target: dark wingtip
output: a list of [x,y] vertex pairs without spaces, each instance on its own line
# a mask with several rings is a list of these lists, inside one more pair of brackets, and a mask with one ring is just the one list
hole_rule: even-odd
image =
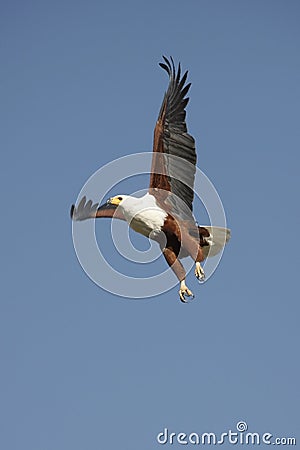
[[160,62],[159,65],[162,68],[169,74],[169,76],[175,80],[177,84],[181,84],[180,90],[181,89],[185,82],[187,77],[188,72],[187,70],[180,81],[181,73],[181,65],[179,61],[177,71],[176,73],[176,68],[174,60],[172,56],[169,57],[169,60],[166,56],[162,55],[164,62]]
[[169,69],[167,65],[163,63],[159,63],[159,66],[163,69],[169,74],[170,74]]
[[71,220],[73,217],[75,206],[73,203],[71,206],[70,212]]

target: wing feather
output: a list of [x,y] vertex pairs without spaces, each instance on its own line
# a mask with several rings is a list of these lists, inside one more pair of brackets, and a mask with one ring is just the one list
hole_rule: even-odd
[[[168,196],[169,192],[180,198],[188,207],[191,212],[194,194],[193,189],[194,184],[196,159],[195,143],[193,137],[187,132],[186,119],[186,107],[189,100],[186,96],[190,88],[191,83],[186,84],[188,71],[185,72],[181,79],[181,66],[179,62],[177,73],[172,56],[169,61],[164,55],[163,58],[164,62],[158,64],[169,74],[169,84],[162,103],[154,132],[153,154],[149,192],[155,196],[161,204]],[[164,195],[161,191],[167,191]]]
[[93,204],[92,200],[86,201],[86,196],[83,196],[78,205],[79,206],[72,205],[71,208],[70,214],[73,221],[81,221],[93,218],[114,218],[122,220],[126,220],[123,214],[120,209],[115,205],[109,204],[107,203],[100,206],[99,207],[99,203]]

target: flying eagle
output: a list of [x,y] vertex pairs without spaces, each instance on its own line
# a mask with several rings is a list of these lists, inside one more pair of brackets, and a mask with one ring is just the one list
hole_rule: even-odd
[[224,246],[230,237],[230,230],[218,227],[204,226],[198,226],[193,215],[194,180],[196,169],[196,157],[195,142],[192,136],[187,132],[186,117],[186,107],[189,100],[186,96],[189,90],[191,83],[186,84],[188,70],[181,76],[180,62],[177,69],[171,56],[170,60],[163,56],[164,62],[159,64],[169,75],[169,85],[163,99],[154,132],[153,154],[149,190],[143,197],[139,198],[122,194],[112,197],[104,204],[100,206],[83,197],[76,208],[73,204],[71,210],[71,218],[76,221],[85,220],[91,218],[115,218],[127,221],[130,227],[139,233],[159,243],[162,252],[167,262],[177,276],[180,283],[179,295],[182,302],[186,302],[186,297],[195,297],[185,284],[186,272],[180,260],[185,257],[191,256],[195,262],[195,275],[199,281],[204,281],[205,275],[201,263],[206,257],[216,255]]

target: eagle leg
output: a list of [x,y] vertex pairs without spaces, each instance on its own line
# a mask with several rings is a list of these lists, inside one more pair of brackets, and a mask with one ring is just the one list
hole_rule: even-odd
[[195,266],[195,275],[199,282],[204,281],[205,277],[204,269],[202,267],[199,261],[196,261]]
[[179,295],[180,299],[183,303],[187,303],[187,301],[185,297],[186,296],[194,298],[192,291],[190,291],[187,287],[185,283],[186,274],[185,270],[174,251],[171,247],[167,247],[162,250],[164,256],[167,262],[179,280],[180,282],[180,286]]
[[200,282],[205,280],[205,275],[204,270],[202,267],[200,263],[201,262],[205,259],[202,249],[198,242],[195,239],[195,238],[188,233],[183,230],[184,245],[185,249],[195,262],[195,274],[197,278]]
[[182,280],[180,283],[180,288],[179,293],[180,299],[183,303],[187,303],[185,296],[191,297],[192,299],[194,298],[194,294],[188,289],[185,283],[185,280]]

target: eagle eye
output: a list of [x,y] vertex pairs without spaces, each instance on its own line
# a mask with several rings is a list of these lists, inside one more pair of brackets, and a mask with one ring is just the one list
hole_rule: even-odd
[[122,197],[119,196],[118,199],[120,201],[122,201]]

